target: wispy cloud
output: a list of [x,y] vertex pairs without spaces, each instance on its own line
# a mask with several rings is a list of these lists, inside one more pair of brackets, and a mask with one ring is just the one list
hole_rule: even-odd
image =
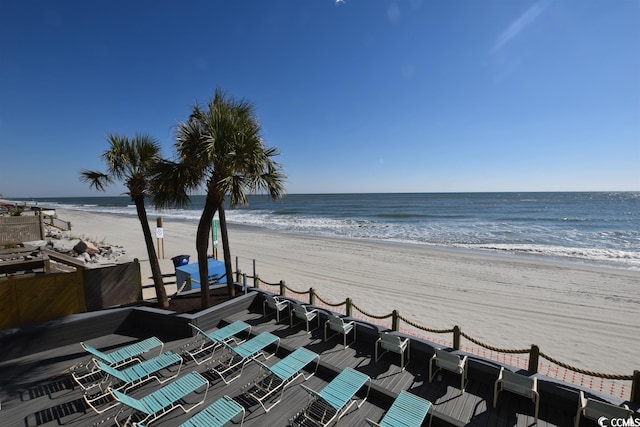
[[550,2],[544,0],[539,2],[538,2],[531,7],[523,14],[510,24],[504,32],[503,31],[496,41],[491,50],[493,52],[500,49],[520,34],[536,20],[544,11]]

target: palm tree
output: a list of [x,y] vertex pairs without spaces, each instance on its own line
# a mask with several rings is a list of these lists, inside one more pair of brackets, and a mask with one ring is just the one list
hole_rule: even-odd
[[[281,167],[273,158],[279,154],[277,149],[265,147],[260,132],[261,128],[255,115],[253,105],[247,101],[237,101],[227,97],[219,87],[214,96],[203,109],[196,103],[188,120],[177,127],[175,144],[178,160],[161,162],[154,179],[154,185],[158,190],[153,197],[157,207],[172,205],[183,206],[189,202],[189,192],[205,187],[206,194],[205,203],[196,234],[196,244],[201,282],[202,309],[209,307],[207,255],[211,224],[217,210],[224,209],[225,199],[228,195],[231,207],[247,204],[247,192],[266,192],[273,199],[281,198],[284,193],[284,176],[280,171]],[[229,296],[235,295],[232,276],[231,257],[227,237],[226,222],[221,221],[226,275]]]
[[89,183],[90,187],[103,192],[107,185],[117,181],[123,182],[128,191],[127,193],[135,204],[138,217],[141,223],[150,264],[158,302],[162,308],[168,308],[169,304],[147,217],[145,206],[145,198],[150,192],[151,173],[155,164],[160,160],[160,147],[154,139],[147,135],[136,134],[134,138],[130,139],[125,136],[110,134],[107,139],[110,145],[109,149],[104,151],[101,157],[107,165],[107,172],[84,170],[80,171],[81,181]]

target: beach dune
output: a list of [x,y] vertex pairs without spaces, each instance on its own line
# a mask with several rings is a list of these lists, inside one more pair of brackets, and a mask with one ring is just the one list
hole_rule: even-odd
[[[384,316],[396,308],[404,318],[428,328],[445,329],[458,325],[463,332],[482,342],[498,348],[525,349],[536,343],[545,354],[568,364],[591,371],[628,375],[639,369],[640,343],[637,336],[640,325],[640,272],[532,257],[507,255],[414,245],[385,243],[280,233],[254,227],[234,226],[229,231],[232,256],[237,257],[241,271],[253,276],[253,260],[260,279],[270,284],[284,280],[289,288],[303,292],[312,288],[326,301],[341,302],[348,298],[368,313]],[[57,216],[72,223],[72,234],[123,246],[129,256],[141,260],[143,284],[151,284],[147,255],[138,218],[59,209]],[[173,273],[174,268],[170,258],[177,255],[190,255],[193,263],[196,257],[195,240],[196,223],[164,219],[164,258],[160,263],[164,274]],[[153,287],[145,289],[145,297],[154,297]],[[156,218],[150,218],[153,233]],[[445,335],[441,339],[451,341],[451,335]]]

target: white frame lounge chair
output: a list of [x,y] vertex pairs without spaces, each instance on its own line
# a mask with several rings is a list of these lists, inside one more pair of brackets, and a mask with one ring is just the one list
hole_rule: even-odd
[[[112,367],[105,364],[97,359],[96,363],[100,370],[106,374],[105,378],[97,384],[102,393],[98,393],[90,396],[85,392],[84,399],[88,406],[92,408],[96,413],[100,414],[117,405],[119,401],[99,409],[94,404],[94,402],[100,401],[110,394],[108,387],[119,391],[126,392],[133,387],[143,384],[153,379],[162,384],[177,377],[180,373],[183,363],[183,359],[176,354],[169,351],[153,358],[121,370]],[[166,369],[179,363],[177,371],[169,376],[161,379],[158,373]],[[120,382],[118,386],[113,386],[112,381]]]
[[[223,346],[223,343],[227,343],[233,341],[236,345],[245,341],[236,339],[236,335],[246,331],[248,336],[251,332],[251,325],[241,321],[236,321],[232,323],[208,333],[196,326],[190,323],[190,327],[197,333],[193,342],[184,347],[184,353],[190,356],[198,366],[212,359],[214,354],[215,350]],[[211,352],[209,355],[201,358],[201,355]],[[188,347],[195,347],[191,351]]]
[[265,295],[265,299],[263,302],[263,316],[267,317],[267,307],[275,311],[276,321],[279,322],[280,320],[280,312],[283,311],[289,307],[289,301],[285,299],[281,299],[277,296]]
[[[134,416],[143,418],[134,422],[135,425],[148,425],[177,408],[181,409],[187,414],[196,407],[200,405],[205,401],[209,386],[209,382],[197,372],[192,372],[170,383],[140,399],[133,398],[117,390],[109,389],[115,399],[122,403],[123,407],[115,416],[114,420],[118,426],[126,425],[130,425]],[[196,392],[204,387],[203,399],[191,405],[188,409],[182,401],[187,396]],[[123,425],[117,418],[128,408],[133,409],[132,413],[126,418]]]
[[144,340],[119,348],[109,353],[105,353],[84,342],[80,342],[81,347],[86,351],[93,356],[88,362],[73,366],[71,369],[73,379],[85,390],[89,389],[96,385],[103,377],[103,372],[99,370],[96,364],[96,360],[100,360],[112,367],[119,368],[134,363],[139,363],[143,360],[142,355],[159,347],[161,348],[158,354],[161,354],[164,347],[164,343],[156,337],[151,337]]
[[[245,366],[249,361],[261,356],[266,360],[277,353],[280,343],[280,338],[268,332],[262,332],[262,333],[242,343],[236,347],[231,347],[227,342],[223,343],[226,351],[224,356],[215,362],[212,362],[207,366],[210,371],[220,376],[223,381],[228,384],[240,377]],[[262,351],[272,344],[276,344],[276,351],[268,356]],[[239,371],[234,376],[233,371],[238,371],[240,367]],[[230,372],[231,376],[227,377]]]
[[[318,393],[302,384],[301,387],[310,394],[310,401],[303,411],[299,412],[294,418],[289,421],[291,426],[306,425],[305,420],[310,421],[313,425],[327,426],[335,420],[338,421],[349,409],[355,402],[356,393],[366,384],[368,384],[366,395],[357,406],[358,409],[364,404],[368,397],[371,385],[371,380],[369,376],[357,371],[353,368],[347,367]],[[297,421],[302,418],[301,422]]]
[[593,420],[597,420],[601,417],[605,417],[609,419],[619,419],[628,420],[633,416],[633,411],[626,405],[618,406],[598,400],[585,397],[584,392],[580,390],[579,397],[579,404],[575,419],[575,427],[579,427],[581,417]]
[[179,426],[180,427],[200,427],[204,426],[209,427],[221,427],[225,425],[242,413],[242,417],[240,425],[241,427],[243,424],[246,412],[244,407],[234,401],[231,397],[225,395],[213,403]]
[[[432,402],[429,401],[406,391],[401,391],[381,420],[377,423],[367,418],[366,420],[369,425],[373,427],[421,427],[432,406]],[[429,426],[431,426],[433,415],[431,415],[429,422]]]
[[[246,385],[243,389],[243,394],[258,402],[263,408],[267,412],[281,401],[283,397],[285,389],[298,378],[302,376],[305,381],[312,377],[316,372],[319,364],[319,355],[305,348],[298,348],[274,365],[270,367],[256,360],[254,361],[261,366],[263,373],[259,374],[253,382]],[[304,375],[303,369],[315,360],[316,364],[314,371],[308,375]],[[265,406],[265,402],[274,397],[280,391],[279,398],[269,406]]]
[[[410,360],[410,339],[408,338],[402,339],[400,336],[394,335],[388,332],[380,332],[380,336],[375,344],[375,359],[376,363],[387,352],[393,352],[401,355],[401,368],[403,371]],[[379,347],[384,350],[379,356]],[[406,365],[405,362],[405,358],[404,353],[407,352]]]
[[[429,362],[429,382],[431,383],[437,372],[442,369],[461,375],[460,389],[464,393],[468,381],[467,376],[468,356],[460,356],[454,353],[448,352],[442,349],[435,348],[435,352]],[[435,370],[433,369],[434,365],[437,366]]]
[[307,334],[311,332],[309,328],[309,322],[316,318],[318,319],[318,328],[320,325],[320,321],[319,312],[317,308],[312,309],[308,309],[306,305],[297,303],[295,302],[291,302],[290,323],[290,327],[294,327],[293,318],[296,317],[300,319],[305,322]]
[[328,319],[325,323],[324,328],[324,341],[327,341],[327,327],[336,333],[331,336],[332,337],[339,334],[343,334],[343,345],[345,349],[349,347],[346,342],[348,334],[353,330],[353,342],[357,341],[356,340],[356,325],[354,320],[345,322],[343,318],[335,315],[329,314]]
[[116,368],[134,361],[141,361],[140,356],[157,348],[160,347],[160,350],[158,354],[161,354],[164,346],[164,343],[156,337],[151,337],[144,340],[131,344],[108,353],[101,352],[101,351],[84,342],[80,342],[81,346],[96,359],[101,360],[105,363]]
[[537,424],[539,411],[539,394],[537,390],[537,377],[530,377],[512,372],[502,367],[501,367],[499,375],[494,387],[494,396],[493,407],[496,409],[498,397],[498,393],[501,391],[508,391],[528,398],[532,400],[535,406],[534,423]]

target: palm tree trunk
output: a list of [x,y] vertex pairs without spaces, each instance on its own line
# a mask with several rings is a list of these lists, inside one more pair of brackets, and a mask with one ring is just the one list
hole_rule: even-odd
[[209,307],[210,303],[208,272],[208,252],[209,234],[211,230],[211,224],[216,211],[220,203],[220,197],[215,189],[207,192],[203,211],[197,228],[196,239],[196,246],[198,262],[198,269],[200,277],[201,295],[201,304],[203,310]]
[[161,308],[168,308],[169,304],[166,291],[163,280],[161,271],[149,225],[145,207],[144,204],[144,197],[135,197],[134,201],[136,208],[138,217],[141,223],[143,233],[148,255],[158,303]]
[[224,259],[226,276],[228,296],[232,298],[235,296],[235,290],[230,251],[226,220],[225,210],[224,203],[224,198],[220,203],[218,210],[219,214],[220,223],[221,235],[223,246]]

